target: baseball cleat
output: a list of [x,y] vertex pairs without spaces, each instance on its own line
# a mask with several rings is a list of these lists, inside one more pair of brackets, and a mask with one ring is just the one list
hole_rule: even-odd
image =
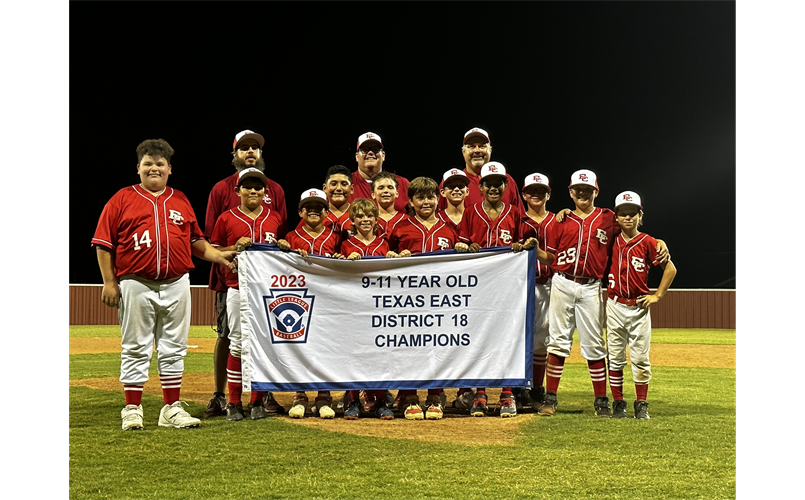
[[402,406],[405,408],[404,413],[404,418],[411,420],[420,420],[424,419],[424,413],[419,403],[419,399],[418,395],[410,395],[405,397],[405,401]]
[[487,402],[487,398],[486,394],[476,394],[473,400],[472,407],[470,410],[470,415],[477,417],[484,417],[488,409]]
[[292,404],[292,407],[289,412],[289,417],[294,418],[302,418],[305,416],[306,408],[308,401],[307,395],[300,397],[295,397]]
[[471,409],[472,407],[475,394],[472,390],[468,390],[468,391],[456,397],[456,398],[452,403],[452,407],[458,409]]
[[263,419],[267,418],[268,414],[263,404],[262,400],[257,401],[253,404],[250,403],[248,406],[251,420],[255,420]]
[[649,416],[648,409],[649,403],[646,401],[635,401],[634,403],[635,419],[650,419],[650,414]]
[[516,406],[513,397],[501,397],[499,401],[499,406],[500,416],[504,418],[516,416],[517,412]]
[[437,420],[442,419],[443,415],[443,407],[441,397],[441,395],[429,395],[426,401],[425,419],[432,420]]
[[193,417],[183,409],[182,405],[188,405],[183,401],[177,401],[173,403],[164,405],[160,412],[158,425],[163,427],[182,428],[194,428],[199,427],[200,423],[199,419]]
[[286,411],[283,406],[278,403],[274,397],[272,392],[267,392],[263,398],[263,406],[267,414],[275,414],[282,415],[286,413]]
[[612,418],[620,419],[623,418],[627,418],[626,407],[628,406],[624,400],[614,400],[613,403],[613,409]]
[[141,405],[127,405],[121,410],[122,426],[122,430],[141,430],[143,427],[143,410]]
[[558,404],[557,395],[554,393],[546,392],[544,396],[541,404],[539,405],[537,413],[541,416],[552,416],[555,414],[556,408]]
[[223,395],[214,395],[210,400],[201,418],[208,418],[212,417],[221,416],[226,413],[226,408],[227,404],[226,399]]
[[240,402],[236,404],[232,403],[228,403],[226,407],[226,420],[235,422],[236,421],[240,421],[244,419],[244,411],[241,403]]
[[351,420],[357,420],[360,415],[362,406],[360,400],[350,401],[348,408],[344,412],[344,419]]
[[603,418],[612,418],[612,413],[610,410],[608,397],[607,399],[606,395],[601,397],[597,397],[594,402],[594,405],[596,416]]
[[325,419],[332,419],[335,415],[335,411],[331,408],[332,401],[332,397],[320,396],[315,399],[315,407],[317,408],[317,412],[320,418]]
[[388,406],[384,398],[383,400],[377,402],[374,411],[377,417],[378,417],[382,420],[390,420],[394,419],[394,414],[392,410]]

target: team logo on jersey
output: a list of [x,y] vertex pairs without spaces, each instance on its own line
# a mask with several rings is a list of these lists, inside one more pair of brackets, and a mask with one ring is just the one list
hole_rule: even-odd
[[275,243],[277,242],[275,234],[271,232],[265,232],[264,235],[264,242],[269,243]]
[[645,269],[645,263],[643,258],[632,256],[631,260],[631,264],[634,270],[638,272],[643,272]]
[[176,225],[182,225],[184,218],[180,212],[171,209],[169,212],[168,218],[172,220]]
[[500,240],[507,245],[511,243],[513,238],[512,237],[511,232],[508,230],[501,230],[500,233]]
[[267,318],[271,332],[271,343],[306,343],[308,335],[308,329],[315,296],[309,296],[306,289],[272,289],[263,299]]
[[597,238],[602,245],[606,245],[607,243],[607,234],[604,230],[600,229],[597,229],[597,233],[595,237]]
[[442,237],[438,237],[437,242],[437,246],[444,250],[449,249],[451,248],[450,243],[450,241],[446,238]]

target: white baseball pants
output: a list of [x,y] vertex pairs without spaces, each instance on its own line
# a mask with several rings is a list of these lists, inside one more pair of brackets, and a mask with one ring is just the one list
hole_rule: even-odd
[[649,382],[651,378],[651,367],[649,359],[649,355],[651,332],[651,322],[649,309],[619,303],[614,300],[607,300],[606,304],[607,342],[609,353],[609,366],[610,370],[622,371],[627,362],[626,351],[627,343],[629,350],[629,357],[631,361],[633,381],[639,384],[644,384]]
[[578,330],[581,355],[588,360],[606,359],[607,353],[603,337],[604,311],[601,284],[600,280],[587,284],[580,284],[570,280],[557,273],[553,275],[550,295],[548,353],[565,358],[570,356],[574,331]]

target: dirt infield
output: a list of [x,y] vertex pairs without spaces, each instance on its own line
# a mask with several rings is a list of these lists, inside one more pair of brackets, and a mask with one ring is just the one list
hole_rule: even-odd
[[[362,418],[357,421],[346,421],[337,414],[334,420],[324,420],[316,418],[292,419],[284,416],[276,417],[292,423],[334,432],[342,432],[371,437],[385,437],[470,445],[512,444],[519,434],[518,427],[537,416],[530,412],[522,412],[515,418],[472,418],[448,408],[443,420],[410,422],[399,416],[392,421],[383,421],[373,418]],[[651,361],[653,366],[678,366],[724,368],[735,368],[735,345],[665,344],[656,344],[651,346]],[[182,399],[203,404],[208,403],[214,383],[212,371],[201,374],[184,374],[182,384]],[[90,354],[120,352],[120,338],[70,338],[70,354]],[[70,385],[106,390],[121,390],[118,378],[71,380]],[[213,353],[216,338],[190,338],[188,352]],[[290,407],[293,393],[275,393],[275,397],[286,409]],[[582,363],[586,361],[580,356],[578,344],[574,343],[568,363]],[[146,394],[161,395],[159,384],[152,381],[143,387]],[[500,389],[487,389],[490,403],[497,401]],[[445,389],[448,405],[455,397],[456,389]],[[339,399],[344,392],[332,392],[334,400]],[[416,432],[412,432],[411,425],[417,425]],[[311,392],[307,394],[312,400],[315,394]],[[424,399],[424,391],[420,391],[420,397]],[[243,398],[248,402],[248,392]]]

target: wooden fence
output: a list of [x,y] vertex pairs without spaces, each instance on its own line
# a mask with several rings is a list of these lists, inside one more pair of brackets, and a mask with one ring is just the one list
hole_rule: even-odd
[[[657,328],[695,328],[736,329],[735,290],[687,289],[671,289],[660,302],[651,307],[652,327]],[[110,325],[117,324],[117,310],[109,308],[101,302],[101,285],[69,285],[70,313],[70,325]],[[215,325],[214,293],[207,286],[191,286],[192,308],[191,325]]]

